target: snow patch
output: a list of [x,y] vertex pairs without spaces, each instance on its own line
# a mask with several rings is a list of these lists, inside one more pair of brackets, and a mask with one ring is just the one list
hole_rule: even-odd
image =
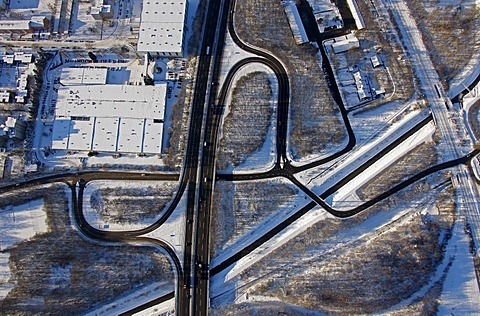
[[46,220],[46,214],[43,209],[44,202],[42,198],[22,205],[8,207],[0,210],[0,225],[1,229],[0,242],[0,266],[0,300],[3,300],[14,286],[10,281],[11,275],[9,260],[10,254],[7,252],[9,248],[22,241],[30,238],[38,234],[44,233],[48,231]]

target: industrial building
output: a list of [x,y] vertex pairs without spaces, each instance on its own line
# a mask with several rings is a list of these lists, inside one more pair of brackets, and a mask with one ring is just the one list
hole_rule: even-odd
[[360,48],[359,41],[353,34],[347,34],[349,35],[337,37],[333,39],[333,43],[331,45],[334,52],[336,54],[342,53],[354,48]]
[[188,0],[144,0],[142,3],[143,6],[141,16],[139,34],[137,46],[137,51],[142,52],[149,53],[164,57],[183,57],[184,51],[186,22],[188,7]]
[[45,16],[32,16],[30,20],[4,20],[0,21],[0,33],[6,33],[23,34],[32,33],[36,31],[45,30],[49,28],[50,22]]
[[53,131],[51,148],[59,150],[115,152],[130,153],[160,154],[162,149],[163,128],[166,84],[151,86],[129,85],[93,85],[75,85],[61,86],[58,90],[58,94]]
[[61,76],[61,84],[66,86],[73,85],[96,85],[94,84],[102,85],[106,84],[107,78],[108,68],[101,68],[83,67],[81,68],[66,68],[62,69]]
[[284,8],[293,36],[297,45],[309,42],[308,37],[296,5],[295,3],[285,3]]
[[95,20],[99,20],[113,18],[113,11],[111,5],[97,5],[99,6],[92,7],[90,13]]

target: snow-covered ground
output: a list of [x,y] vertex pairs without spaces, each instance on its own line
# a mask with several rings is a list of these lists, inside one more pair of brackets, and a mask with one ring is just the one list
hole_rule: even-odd
[[175,298],[174,298],[160,304],[150,308],[144,310],[133,315],[138,316],[149,316],[156,315],[167,316],[171,316],[175,315]]
[[[349,174],[389,144],[400,135],[406,132],[423,119],[427,113],[419,111],[411,111],[404,114],[402,110],[389,117],[386,122],[376,117],[378,129],[376,131],[364,133],[362,138],[359,137],[357,146],[349,153],[337,159],[325,170],[325,167],[310,169],[300,174],[299,179],[307,185],[316,193],[320,193],[332,186],[335,182]],[[376,116],[372,116],[368,119],[359,117],[357,119],[364,122],[366,129],[371,129]]]
[[[480,74],[480,51],[478,48],[465,68],[454,78],[449,83],[450,89],[448,92],[449,97],[452,98],[456,96],[462,92],[465,88],[465,86],[469,86]],[[475,6],[480,9],[480,0],[441,0],[439,4],[446,6],[457,6],[461,5],[464,7],[468,7]],[[471,31],[477,32],[477,40],[479,35],[480,30],[476,29]],[[478,39],[476,45],[479,45]]]
[[[427,213],[434,214],[436,210],[433,201],[429,197],[409,202],[408,207],[400,205],[387,211],[374,214],[362,222],[342,230],[337,234],[316,247],[314,252],[305,253],[301,262],[291,262],[292,267],[301,264],[305,264],[317,257],[324,255],[341,251],[347,251],[352,247],[360,243],[367,243],[408,220],[420,213]],[[249,288],[248,284],[239,283],[237,278],[244,271],[276,249],[301,233],[316,223],[332,216],[318,206],[308,212],[294,223],[251,253],[220,273],[212,277],[210,286],[211,294],[215,305],[220,305],[242,296]],[[257,238],[268,229],[261,228],[255,232]],[[217,258],[212,261],[212,266],[222,261]],[[225,258],[234,253],[223,254],[219,257]],[[266,277],[258,275],[259,279]],[[278,268],[289,268],[286,266]]]
[[146,234],[144,237],[154,238],[155,239],[160,240],[170,245],[177,255],[183,265],[184,252],[185,236],[187,205],[187,191],[186,189],[179,203],[172,214],[170,216],[167,221],[163,223],[160,227],[150,233]]
[[[212,297],[225,292],[224,283],[234,280],[238,275],[263,258],[317,222],[330,216],[327,212],[318,207],[308,212],[298,220],[271,239],[256,249],[251,253],[238,261],[230,267],[212,278],[211,285]],[[217,265],[254,241],[259,238],[274,225],[264,225],[250,232],[247,238],[243,238],[237,243],[223,252],[211,262],[211,268]],[[274,223],[277,224],[283,219],[288,217],[286,216],[281,218],[277,218],[278,222]]]
[[[121,298],[115,301],[105,305],[86,314],[85,316],[119,315],[130,310],[164,295],[171,291],[171,283],[161,282],[163,283],[155,283],[141,289],[127,296]],[[160,315],[165,312],[169,312],[175,309],[175,298],[172,299],[161,304],[148,309],[136,315]]]
[[43,208],[43,200],[39,199],[28,203],[16,206],[11,206],[0,210],[0,227],[1,227],[0,242],[0,300],[5,298],[8,293],[14,286],[10,281],[11,273],[10,273],[8,248],[9,248],[22,241],[30,238],[38,234],[44,233],[48,231],[46,220],[46,214]]
[[352,180],[340,188],[332,197],[332,207],[339,209],[351,209],[363,203],[358,196],[356,192],[359,188],[378,175],[382,172],[389,166],[413,149],[423,143],[430,141],[435,130],[435,126],[433,121],[422,128],[388,153],[381,158]]
[[[244,76],[254,72],[264,72],[268,74],[271,90],[272,88],[272,99],[269,103],[273,110],[264,144],[263,144],[261,148],[251,154],[245,162],[236,167],[229,166],[229,168],[220,172],[225,173],[232,173],[239,174],[243,173],[267,171],[274,166],[276,158],[276,126],[277,108],[278,82],[272,70],[263,64],[253,63],[243,67],[237,72],[232,81],[232,91],[238,81]],[[221,140],[224,123],[225,119],[231,111],[232,93],[230,92],[227,96],[224,115],[222,115],[222,120],[218,139]]]
[[[238,261],[228,268],[224,270],[210,279],[210,297],[215,300],[215,305],[219,305],[223,301],[228,300],[237,287],[243,285],[235,283],[238,275],[269,254],[302,232],[315,223],[330,216],[327,212],[318,207],[311,210],[294,223],[282,231],[274,237],[259,247],[251,253]],[[267,231],[275,225],[263,225],[250,232],[249,238],[242,238],[240,242],[227,249],[211,261],[211,267],[214,267],[263,235]],[[277,224],[287,216],[277,217]]]
[[444,283],[442,294],[440,298],[439,310],[438,315],[480,315],[480,294],[479,285],[476,276],[472,256],[469,251],[469,237],[464,233],[462,224],[457,222],[450,244],[445,253],[445,258],[453,257],[453,261]]
[[0,210],[0,226],[2,229],[2,235],[0,235],[0,251],[6,249],[23,240],[31,238],[37,234],[47,232],[48,228],[46,222],[46,214],[43,209],[43,200],[39,199],[18,206],[13,206]]
[[[232,67],[238,62],[244,59],[251,57],[257,57],[257,56],[247,52],[238,47],[232,39],[230,33],[226,32],[225,42],[222,54],[222,59],[220,67],[219,84],[221,87],[224,83],[225,78]],[[264,68],[259,68],[258,71],[265,71]],[[262,67],[262,64],[254,64],[251,66],[256,65]],[[255,71],[252,66],[251,70]],[[267,71],[271,73],[271,70]]]
[[[126,181],[106,180],[90,181],[85,188],[83,198],[83,212],[86,219],[89,224],[96,228],[108,231],[123,231],[134,230],[144,228],[154,223],[164,212],[168,208],[169,204],[167,204],[163,210],[153,218],[148,218],[131,224],[123,223],[106,222],[104,218],[102,218],[98,211],[91,207],[91,202],[92,194],[99,190],[108,188],[114,189],[143,189],[147,198],[153,199],[155,197],[150,193],[149,195],[148,191],[163,189],[163,187],[169,188],[172,186],[177,186],[176,183],[152,181]],[[125,197],[113,193],[111,196],[103,197],[101,198],[117,199],[120,201]]]
[[[303,192],[301,192],[295,196],[295,198],[282,205],[275,213],[267,217],[260,223],[251,229],[240,238],[232,243],[226,248],[223,250],[219,250],[218,255],[211,262],[210,266],[213,267],[217,265],[229,257],[254,241],[262,235],[280,223],[300,208],[306,204],[307,198]],[[280,179],[275,181],[279,183],[284,183],[288,184],[288,180]],[[271,246],[270,252],[275,249]],[[225,223],[225,225],[231,225],[231,223]],[[265,181],[272,181],[270,180],[262,180]]]
[[394,311],[405,307],[424,296],[428,290],[438,282],[443,282],[443,286],[439,301],[438,311],[437,315],[480,315],[480,293],[474,269],[473,260],[469,250],[469,239],[463,230],[464,225],[463,221],[456,221],[452,231],[452,236],[445,248],[443,261],[437,268],[435,273],[431,277],[429,283],[424,286],[412,296],[387,310],[377,314],[389,314]]

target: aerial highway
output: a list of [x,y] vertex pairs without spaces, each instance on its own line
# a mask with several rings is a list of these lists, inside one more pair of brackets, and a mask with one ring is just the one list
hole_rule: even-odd
[[204,39],[204,45],[207,45],[208,54],[212,54],[212,65],[210,71],[211,76],[210,81],[209,97],[207,101],[207,113],[204,134],[203,146],[200,157],[200,175],[198,183],[198,202],[198,206],[195,220],[196,226],[194,237],[195,247],[192,258],[193,262],[193,269],[191,274],[193,281],[193,297],[192,314],[197,315],[208,315],[210,305],[209,290],[210,237],[210,230],[211,204],[215,179],[215,151],[216,133],[211,127],[218,123],[220,117],[216,111],[214,102],[217,89],[218,76],[220,69],[222,53],[224,43],[228,9],[230,0],[224,0],[222,1],[211,1],[209,11],[214,17],[206,19],[211,23],[205,31],[211,33],[211,41]]
[[[429,168],[405,181],[398,184],[377,197],[349,211],[336,211],[316,196],[308,195],[315,201],[310,203],[274,228],[252,244],[235,254],[224,262],[217,266],[213,267],[211,271],[212,276],[247,254],[264,242],[272,237],[300,217],[317,204],[319,204],[332,214],[339,217],[347,217],[352,216],[414,183],[428,175],[446,169],[467,164],[480,151],[476,150],[463,156],[459,155],[451,160]],[[301,167],[293,168],[285,157],[285,148],[282,143],[285,138],[281,136],[284,131],[281,129],[282,123],[277,122],[277,161],[274,167],[270,171],[259,173],[244,175],[218,174],[216,178],[234,181],[261,179],[282,176],[288,178],[295,183],[295,179],[292,174],[301,171],[323,164],[333,159],[342,155],[350,150],[349,148],[345,149],[341,152],[335,154],[334,157],[329,157],[319,162],[315,162]],[[232,37],[238,46],[245,50],[263,57],[272,63],[263,62],[273,69],[276,74],[279,81],[279,86],[282,87],[282,81],[279,79],[282,74],[280,70],[280,76],[278,70],[284,67],[275,67],[276,58],[265,51],[250,47],[241,41],[236,34],[234,28],[234,8],[235,2],[232,0],[232,7],[230,11],[229,30]],[[335,185],[320,195],[323,199],[334,192],[345,183],[351,180],[359,173],[386,153],[397,145],[416,130],[432,119],[432,115],[422,123],[418,125],[407,134],[403,135],[381,152],[346,178],[341,180]],[[231,82],[229,80],[233,74],[229,73],[220,93],[219,102],[219,106],[223,106],[225,98],[224,97]],[[282,88],[280,88],[279,97],[279,104],[285,103],[284,107],[278,106],[279,116],[279,121],[286,117],[281,115],[283,109],[288,108],[288,101],[282,99],[281,94]],[[231,69],[233,73],[244,64],[248,62],[248,59],[240,62]],[[287,160],[282,169],[280,166],[280,161]],[[354,136],[352,131],[350,139],[354,146]],[[251,58],[250,62],[261,62],[263,61]],[[209,145],[215,145],[216,141],[209,140]],[[345,120],[348,130],[348,116]],[[223,112],[220,108],[217,112],[221,113]],[[297,181],[297,186],[302,186]],[[288,76],[285,81],[288,83]],[[276,65],[280,64],[277,60]]]
[[[95,240],[119,243],[128,242],[162,249],[169,257],[175,270],[176,290],[125,313],[129,315],[175,297],[177,315],[209,315],[209,278],[225,269],[269,240],[309,211],[319,205],[331,214],[339,218],[348,218],[361,212],[431,174],[448,169],[453,169],[452,183],[457,187],[460,214],[466,216],[477,247],[480,236],[480,213],[478,192],[466,165],[480,153],[480,149],[472,150],[462,141],[463,134],[452,126],[451,119],[459,117],[445,93],[425,47],[420,33],[404,2],[400,0],[380,0],[384,6],[392,10],[400,25],[406,50],[410,55],[423,92],[430,106],[431,114],[406,132],[398,135],[388,144],[376,152],[367,160],[358,166],[348,175],[339,179],[318,195],[297,179],[296,174],[332,161],[351,151],[356,145],[356,139],[336,84],[332,85],[332,93],[340,109],[348,136],[348,142],[344,148],[329,156],[310,163],[293,165],[287,152],[288,122],[290,95],[290,86],[288,74],[283,64],[273,53],[245,44],[235,32],[235,10],[236,0],[210,0],[208,4],[199,56],[182,173],[108,172],[97,171],[77,172],[44,176],[0,187],[0,193],[55,182],[66,183],[71,188],[75,223],[83,235]],[[231,89],[235,75],[241,68],[250,63],[261,63],[272,69],[278,82],[276,134],[276,154],[274,166],[268,171],[241,175],[227,174],[217,174],[215,161],[219,131],[228,93]],[[215,180],[248,181],[276,177],[283,177],[295,185],[309,197],[310,201],[269,230],[264,232],[262,236],[214,267],[210,267],[210,222]],[[100,179],[119,180],[130,180],[175,181],[179,183],[177,192],[165,213],[154,223],[146,228],[130,231],[105,231],[94,228],[87,222],[83,213],[83,194],[85,186],[91,181]],[[440,151],[443,155],[441,163],[430,167],[393,186],[374,198],[350,210],[337,210],[324,201],[348,182],[354,180],[357,176],[433,120],[442,136]],[[186,231],[183,258],[178,258],[174,250],[164,242],[142,236],[160,227],[174,211],[186,191],[187,197]],[[243,59],[230,69],[222,86],[217,86],[225,34],[227,30],[238,47],[257,56]],[[333,79],[333,71],[326,56],[323,45],[319,45],[323,58],[323,71]],[[348,29],[312,35],[319,41],[344,34]]]

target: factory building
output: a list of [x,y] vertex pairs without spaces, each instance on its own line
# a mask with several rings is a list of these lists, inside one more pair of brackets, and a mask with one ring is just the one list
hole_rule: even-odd
[[91,84],[82,84],[85,79],[84,75],[79,77],[70,71],[65,73],[69,75],[68,79],[61,79],[62,82],[66,82],[70,85],[64,85],[59,88],[54,120],[51,147],[53,149],[75,151],[96,151],[121,153],[154,154],[160,154],[162,150],[163,129],[166,89],[166,84],[152,86],[130,85],[108,85],[95,84],[97,79],[91,80],[91,75],[97,75],[94,71],[87,75]]
[[184,53],[185,39],[186,21],[188,9],[188,0],[144,0],[142,3],[143,6],[141,16],[137,49],[140,52],[149,53],[152,55],[157,55],[163,57],[183,57]]

